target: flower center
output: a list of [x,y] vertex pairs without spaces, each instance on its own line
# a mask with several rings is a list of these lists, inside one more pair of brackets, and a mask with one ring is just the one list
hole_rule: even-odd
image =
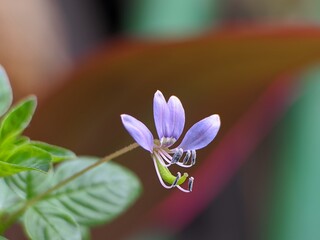
[[176,141],[176,139],[171,137],[162,137],[160,141],[161,148],[162,147],[169,147],[175,143]]
[[[186,180],[189,174],[185,173],[182,175],[178,172],[177,176],[172,175],[168,168],[170,166],[173,164],[176,164],[182,167],[191,167],[195,162],[195,151],[187,151],[182,161],[180,161],[184,153],[183,149],[179,148],[172,149],[168,148],[173,145],[177,140],[173,138],[165,138],[165,137],[160,140],[156,139],[154,141],[153,151],[151,155],[154,161],[154,162],[158,176],[162,185],[167,188],[177,187],[181,190],[185,192],[192,192],[193,181],[194,181],[193,177],[189,177],[188,185],[188,189],[184,189],[179,185],[183,184]],[[191,162],[189,165],[188,163],[191,158]],[[166,183],[169,184],[171,185],[166,185]]]

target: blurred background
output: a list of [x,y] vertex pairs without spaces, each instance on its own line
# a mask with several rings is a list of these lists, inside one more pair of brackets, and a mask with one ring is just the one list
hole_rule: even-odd
[[[174,94],[180,98],[186,110],[186,128],[205,117],[217,112],[221,117],[222,126],[217,138],[205,149],[198,151],[197,165],[189,171],[195,178],[194,192],[190,194],[184,194],[175,189],[169,191],[162,188],[158,181],[149,155],[140,148],[116,160],[131,169],[140,177],[144,188],[143,194],[134,206],[112,223],[92,230],[92,239],[117,239],[140,240],[148,239],[283,240],[320,239],[320,91],[320,35],[319,2],[315,0],[143,0],[29,0],[28,2],[0,1],[0,62],[6,69],[12,83],[16,100],[30,94],[39,96],[39,108],[27,134],[32,138],[67,147],[79,154],[103,156],[131,143],[132,139],[122,127],[119,114],[127,113],[137,117],[153,130],[152,100],[154,92],[159,89],[168,97]],[[17,227],[8,233],[10,239],[24,239]]]

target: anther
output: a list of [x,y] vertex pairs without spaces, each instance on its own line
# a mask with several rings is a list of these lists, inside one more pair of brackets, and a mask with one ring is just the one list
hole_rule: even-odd
[[192,150],[191,155],[191,165],[195,165],[196,161],[196,151],[194,150]]
[[185,164],[187,164],[189,160],[191,155],[191,151],[189,150],[187,151],[182,163]]
[[192,177],[190,177],[188,183],[188,188],[191,193],[192,191],[194,181],[194,178]]
[[171,162],[173,164],[177,163],[179,161],[183,154],[183,150],[181,149],[177,149],[177,150],[173,156]]
[[172,186],[173,187],[175,187],[180,179],[181,178],[181,174],[182,173],[178,172],[176,178],[173,183]]

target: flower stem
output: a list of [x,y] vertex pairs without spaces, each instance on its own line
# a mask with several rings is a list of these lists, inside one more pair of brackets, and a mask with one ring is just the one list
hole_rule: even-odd
[[117,151],[103,158],[89,166],[69,177],[54,186],[46,191],[25,202],[25,204],[19,209],[9,216],[7,220],[3,223],[0,222],[0,235],[4,233],[11,225],[15,223],[18,218],[30,207],[32,206],[56,190],[62,187],[75,179],[89,171],[94,168],[100,165],[118,157],[140,146],[136,143],[134,143]]

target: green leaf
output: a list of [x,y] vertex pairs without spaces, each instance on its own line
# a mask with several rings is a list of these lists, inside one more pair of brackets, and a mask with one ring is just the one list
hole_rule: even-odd
[[57,208],[47,205],[40,205],[29,208],[24,215],[23,223],[26,231],[29,237],[33,240],[81,240],[81,235],[80,228],[72,217],[61,209]]
[[91,238],[91,233],[89,228],[82,226],[80,226],[81,235],[81,239],[84,240],[90,240]]
[[29,199],[48,189],[51,185],[50,186],[50,181],[53,175],[53,172],[51,171],[47,174],[41,173],[43,172],[33,171],[26,171],[28,172],[23,172],[7,177],[4,179],[6,183],[20,198],[25,199]]
[[8,239],[2,236],[0,236],[0,240],[8,240]]
[[34,168],[30,168],[22,166],[21,166],[14,164],[12,164],[5,162],[0,161],[0,177],[5,177],[10,176],[16,174],[20,172],[27,171],[36,170],[38,170]]
[[23,171],[38,170],[37,171],[47,172],[51,165],[51,156],[44,151],[38,148],[31,146],[26,145],[22,145],[22,146],[18,148],[4,161],[0,161],[0,177],[9,176]]
[[28,145],[22,145],[22,146],[16,149],[13,153],[6,161],[7,162],[12,164],[16,164],[22,166],[30,168],[34,168],[42,171],[46,171],[50,168],[51,156],[46,152],[38,148]]
[[17,195],[10,189],[4,181],[3,179],[0,179],[0,213],[3,212],[10,212],[10,210],[16,206],[19,201],[19,199]]
[[75,158],[76,156],[73,152],[67,149],[60,147],[48,144],[43,142],[37,141],[31,141],[30,144],[47,152],[51,155],[52,159],[52,162],[59,162],[63,161],[67,159]]
[[13,99],[11,86],[7,76],[6,72],[2,66],[0,66],[0,116],[1,116],[8,110],[12,103],[12,99]]
[[33,95],[28,98],[20,103],[8,112],[5,116],[0,125],[0,140],[4,140],[8,138],[9,137],[16,136],[23,132],[23,131],[29,124],[31,120],[35,110],[37,102],[36,103],[36,99]]
[[21,146],[22,145],[30,142],[30,139],[27,137],[23,136],[19,136],[15,138],[13,142],[13,143],[17,148],[17,146]]
[[[141,186],[139,180],[132,172],[117,164],[109,162],[93,169],[56,191],[45,200],[49,202],[73,216],[78,223],[85,226],[92,226],[110,221],[125,211],[128,207],[132,205],[140,194],[141,190]],[[54,185],[97,161],[97,159],[89,158],[79,158],[79,159],[68,161],[61,164],[57,169],[53,179]]]
[[6,161],[13,153],[17,149],[23,145],[29,142],[29,140],[27,137],[21,136],[17,136],[19,137],[12,137],[1,143],[0,146],[1,151],[0,152],[0,161]]

